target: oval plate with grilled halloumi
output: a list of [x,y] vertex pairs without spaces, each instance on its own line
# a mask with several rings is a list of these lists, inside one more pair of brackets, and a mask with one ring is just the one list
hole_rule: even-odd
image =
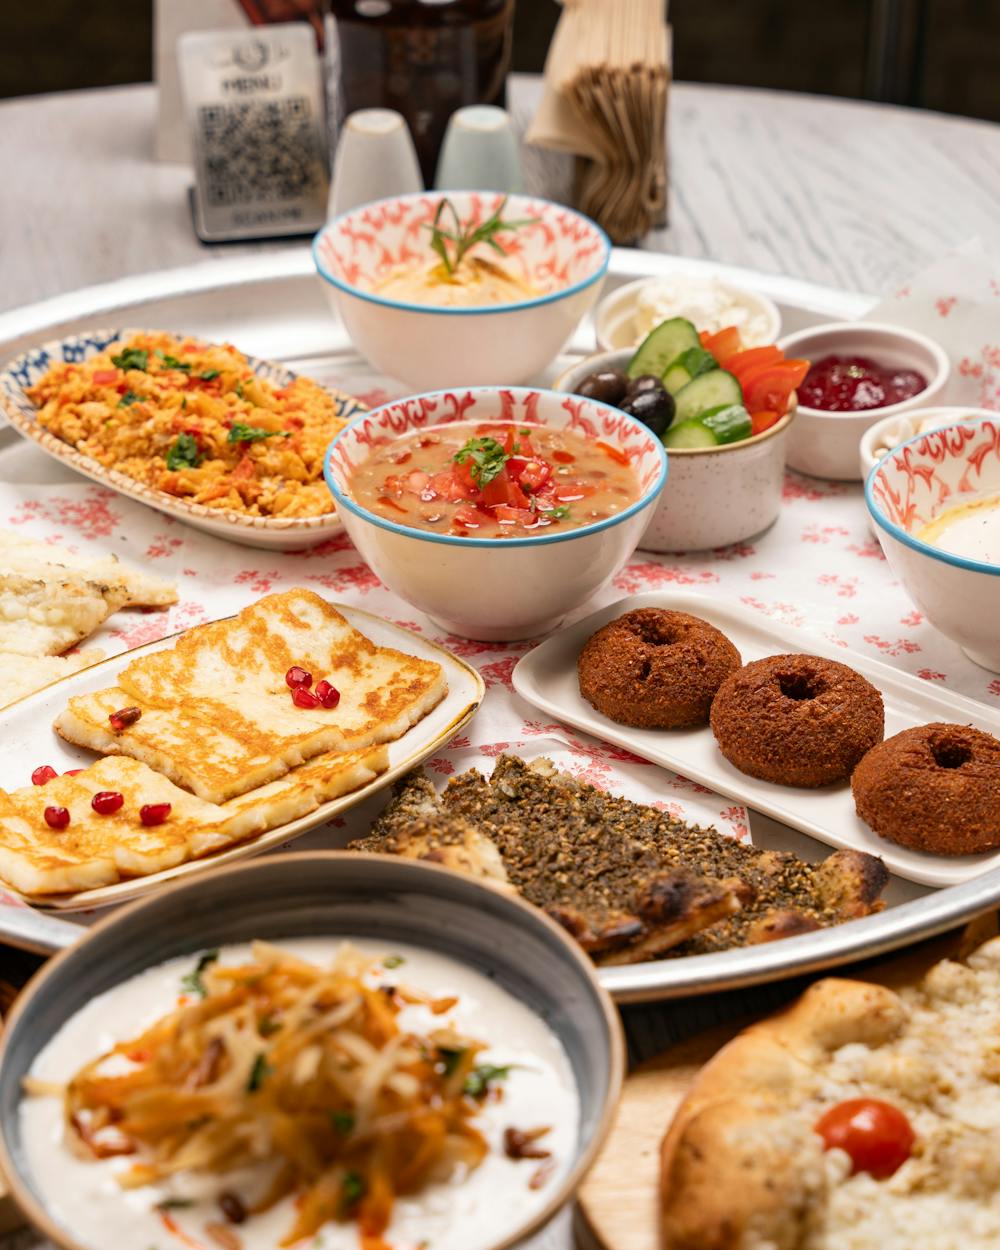
[[[481,676],[463,661],[408,630],[352,607],[336,608],[308,589],[268,596],[234,616],[114,657],[21,699],[0,712],[5,751],[0,762],[0,881],[35,907],[68,911],[125,902],[172,879],[282,845],[367,798],[444,746],[477,709],[485,692]],[[307,668],[341,694],[334,708],[296,706],[284,675],[293,663]],[[117,793],[124,799],[116,811],[94,811],[95,793]],[[142,808],[171,805],[164,821],[148,823]],[[56,773],[43,785],[32,784],[32,771],[47,764]],[[50,808],[66,812],[51,823]]]

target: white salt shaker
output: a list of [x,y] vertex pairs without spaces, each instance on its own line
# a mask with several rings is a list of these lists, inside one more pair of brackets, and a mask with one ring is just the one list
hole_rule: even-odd
[[342,128],[334,162],[328,205],[328,218],[332,218],[373,200],[422,191],[424,187],[414,146],[406,121],[398,111],[374,108],[356,111],[348,116]]
[[489,105],[472,105],[457,110],[449,120],[436,172],[435,188],[439,190],[472,189],[505,192],[520,192],[523,186],[519,143],[509,113],[500,107]]

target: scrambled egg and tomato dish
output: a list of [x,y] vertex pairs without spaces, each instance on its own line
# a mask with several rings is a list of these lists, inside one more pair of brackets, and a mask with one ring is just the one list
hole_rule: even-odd
[[265,517],[312,517],[332,512],[331,498],[322,476],[323,456],[331,440],[344,425],[332,396],[313,381],[299,376],[283,388],[255,375],[246,357],[230,345],[211,345],[166,334],[139,334],[115,343],[81,363],[58,362],[26,393],[37,406],[40,425],[85,455],[152,488],[205,506]]

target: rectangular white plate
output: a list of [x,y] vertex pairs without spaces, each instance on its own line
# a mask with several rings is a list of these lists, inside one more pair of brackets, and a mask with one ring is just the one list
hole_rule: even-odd
[[[812,790],[780,786],[746,776],[722,757],[709,727],[671,731],[643,730],[617,724],[593,708],[579,693],[576,662],[581,648],[591,634],[617,616],[640,607],[670,608],[703,617],[725,633],[739,650],[745,663],[777,653],[804,652],[802,631],[766,621],[740,604],[722,603],[698,594],[650,592],[625,598],[554,635],[520,660],[513,673],[514,689],[529,702],[568,724],[624,747],[833,846],[862,850],[881,857],[894,874],[926,885],[947,886],[964,882],[1000,865],[1000,851],[952,858],[907,850],[876,836],[857,816],[849,785]],[[977,702],[943,690],[873,660],[857,656],[819,638],[812,639],[810,653],[849,664],[881,690],[885,702],[886,738],[910,727],[936,721],[961,722],[1000,736],[1000,716]]]
[[[131,879],[96,889],[31,901],[33,909],[71,911],[129,901],[153,890],[165,881],[184,877],[275,848],[324,823],[381,790],[444,746],[474,714],[486,690],[481,675],[460,659],[418,635],[364,611],[342,604],[336,605],[352,625],[378,645],[388,646],[443,665],[449,692],[437,707],[397,741],[389,744],[389,769],[366,786],[320,806],[312,813],[219,852],[146,877]],[[0,738],[5,746],[0,759],[0,787],[9,791],[29,784],[32,769],[47,762],[59,772],[88,765],[95,758],[93,753],[66,743],[52,730],[52,722],[71,696],[99,690],[114,682],[118,672],[134,659],[169,646],[173,640],[168,638],[115,656],[27,696],[0,712]]]

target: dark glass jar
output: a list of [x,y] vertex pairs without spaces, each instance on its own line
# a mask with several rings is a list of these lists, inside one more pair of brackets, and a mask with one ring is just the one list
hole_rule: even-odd
[[506,78],[510,61],[514,0],[328,0],[328,60],[330,71],[330,108],[335,138],[344,117],[361,108],[381,107],[397,110],[406,118],[412,134],[425,183],[430,187],[448,120],[455,109],[475,103],[504,104]]

